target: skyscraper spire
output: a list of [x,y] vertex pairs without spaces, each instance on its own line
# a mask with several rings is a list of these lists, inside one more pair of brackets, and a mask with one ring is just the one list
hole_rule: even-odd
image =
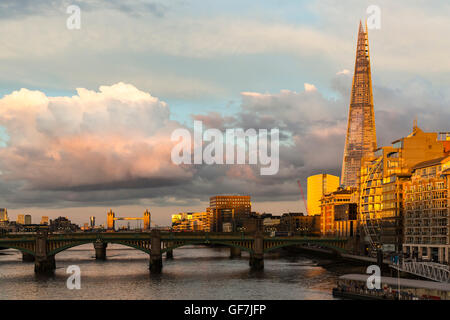
[[369,49],[367,26],[365,31],[361,21],[360,20],[358,35],[355,65],[351,95],[349,111],[347,134],[342,167],[341,184],[345,187],[356,187],[358,184],[358,175],[361,165],[361,160],[363,157],[372,156],[377,146],[373,100]]

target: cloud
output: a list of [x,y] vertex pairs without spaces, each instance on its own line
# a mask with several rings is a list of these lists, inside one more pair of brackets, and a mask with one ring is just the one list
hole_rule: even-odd
[[317,88],[312,84],[304,83],[304,89],[306,92],[311,91],[317,91]]
[[344,69],[336,73],[336,75],[346,75],[350,74],[350,71],[348,69]]
[[169,132],[179,125],[169,120],[170,113],[166,103],[128,84],[120,83],[110,86],[101,86],[98,92],[81,88],[77,88],[77,95],[70,97],[48,97],[42,92],[22,89],[5,96],[0,100],[0,125],[6,129],[9,139],[6,143],[6,147],[0,148],[2,181],[23,182],[22,188],[26,190],[95,190],[152,187],[171,185],[173,180],[191,178],[191,172],[175,166],[170,161],[171,144]]
[[[283,199],[294,200],[298,195],[298,188],[295,182],[298,178],[306,186],[306,177],[313,174],[326,173],[340,176],[343,151],[347,126],[348,104],[351,87],[351,74],[341,72],[331,79],[331,85],[338,94],[336,98],[328,98],[317,89],[312,90],[307,85],[302,93],[283,89],[278,93],[243,92],[241,110],[233,117],[220,119],[217,113],[210,115],[210,122],[219,123],[222,127],[257,128],[280,128],[283,139],[280,149],[280,171],[276,176],[260,177],[254,167],[252,172],[242,168],[228,169],[227,176],[245,180],[235,190],[254,190],[253,196],[257,199],[279,201]],[[450,98],[448,94],[431,83],[417,77],[404,86],[393,88],[377,84],[374,88],[374,99],[378,146],[384,146],[399,138],[407,136],[411,132],[413,119],[417,116],[420,127],[427,132],[449,131],[450,115]],[[253,181],[262,187],[258,189],[252,189]]]
[[[347,122],[348,106],[351,78],[350,74],[341,74],[329,79],[338,96],[331,99],[319,90],[297,92],[286,89],[276,93],[242,92],[239,111],[231,115],[224,115],[217,111],[204,114],[192,114],[192,120],[202,120],[206,128],[216,128],[223,131],[229,128],[280,129],[280,168],[278,174],[271,176],[260,176],[258,165],[204,165],[176,166],[171,163],[170,155],[173,144],[170,140],[171,132],[182,125],[171,120],[169,106],[158,98],[129,84],[119,83],[109,86],[101,86],[98,91],[79,88],[76,95],[69,97],[50,97],[41,92],[22,89],[4,96],[0,101],[0,125],[4,128],[3,141],[4,147],[0,147],[0,199],[5,206],[14,207],[32,206],[37,207],[140,205],[159,207],[171,207],[181,204],[204,204],[213,194],[250,194],[257,203],[292,203],[299,199],[299,191],[296,181],[300,179],[305,187],[307,176],[319,173],[340,174]],[[449,131],[450,115],[450,99],[446,92],[418,77],[403,87],[392,88],[378,84],[374,86],[375,112],[379,147],[411,133],[412,120],[417,117],[421,128],[426,131]]]

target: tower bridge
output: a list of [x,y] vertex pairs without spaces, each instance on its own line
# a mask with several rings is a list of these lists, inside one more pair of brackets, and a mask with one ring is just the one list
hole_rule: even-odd
[[122,220],[142,220],[143,222],[143,229],[145,230],[149,230],[151,226],[151,215],[149,211],[147,210],[144,212],[143,217],[116,217],[114,212],[113,212],[111,208],[110,210],[107,214],[107,226],[108,230],[114,230],[115,228],[115,221]]
[[46,273],[53,272],[56,267],[55,255],[70,248],[84,244],[93,243],[97,259],[102,260],[106,259],[106,249],[108,243],[116,243],[137,249],[149,254],[149,268],[152,273],[160,273],[162,269],[162,255],[166,252],[166,258],[172,258],[174,249],[187,245],[210,244],[224,245],[230,247],[231,257],[240,256],[242,251],[247,251],[250,255],[249,264],[252,269],[259,270],[264,269],[264,254],[279,248],[295,245],[313,244],[331,249],[338,254],[346,252],[347,238],[329,238],[294,236],[288,237],[274,237],[258,232],[253,234],[237,233],[220,233],[204,232],[200,233],[188,232],[163,232],[155,229],[150,232],[114,232],[92,233],[68,233],[60,234],[50,233],[46,230],[42,230],[32,234],[7,234],[0,237],[0,247],[17,249],[22,252],[25,260],[35,260],[35,273]]

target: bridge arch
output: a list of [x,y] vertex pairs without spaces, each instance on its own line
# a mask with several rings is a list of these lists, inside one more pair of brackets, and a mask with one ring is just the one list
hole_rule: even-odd
[[230,242],[220,241],[209,240],[203,241],[197,241],[193,240],[195,241],[184,241],[171,246],[168,246],[161,249],[162,254],[163,253],[178,248],[189,245],[199,245],[218,244],[223,245],[227,247],[233,247],[241,249],[242,251],[253,252],[253,249],[242,245]]
[[[61,252],[74,247],[86,244],[92,243],[92,244],[96,243],[96,240],[87,240],[85,241],[79,241],[73,242],[57,247],[53,250],[49,250],[48,255],[55,255]],[[104,240],[101,242],[106,243],[113,243],[122,245],[136,249],[145,252],[145,253],[150,254],[150,249],[145,248],[135,244],[134,243],[130,243],[126,241],[114,240],[110,240],[104,241]]]
[[335,245],[336,244],[326,242],[318,241],[317,242],[313,241],[307,241],[301,240],[303,241],[284,241],[286,242],[280,241],[280,242],[268,247],[264,249],[264,253],[267,253],[271,251],[285,247],[293,246],[298,245],[313,244],[330,249],[334,252],[339,253],[345,253],[346,251],[345,249]]
[[2,244],[2,248],[10,249],[14,249],[20,251],[20,252],[29,254],[33,256],[35,256],[35,254],[34,250],[29,249],[18,246],[6,244]]

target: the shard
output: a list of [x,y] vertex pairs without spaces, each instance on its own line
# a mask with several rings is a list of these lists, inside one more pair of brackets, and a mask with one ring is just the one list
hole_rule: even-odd
[[347,187],[358,187],[358,174],[361,167],[361,159],[364,157],[371,157],[376,147],[376,133],[374,112],[372,88],[369,48],[367,29],[367,24],[365,29],[360,21],[356,52],[356,57],[349,111],[346,141],[343,159],[341,181],[342,186]]

